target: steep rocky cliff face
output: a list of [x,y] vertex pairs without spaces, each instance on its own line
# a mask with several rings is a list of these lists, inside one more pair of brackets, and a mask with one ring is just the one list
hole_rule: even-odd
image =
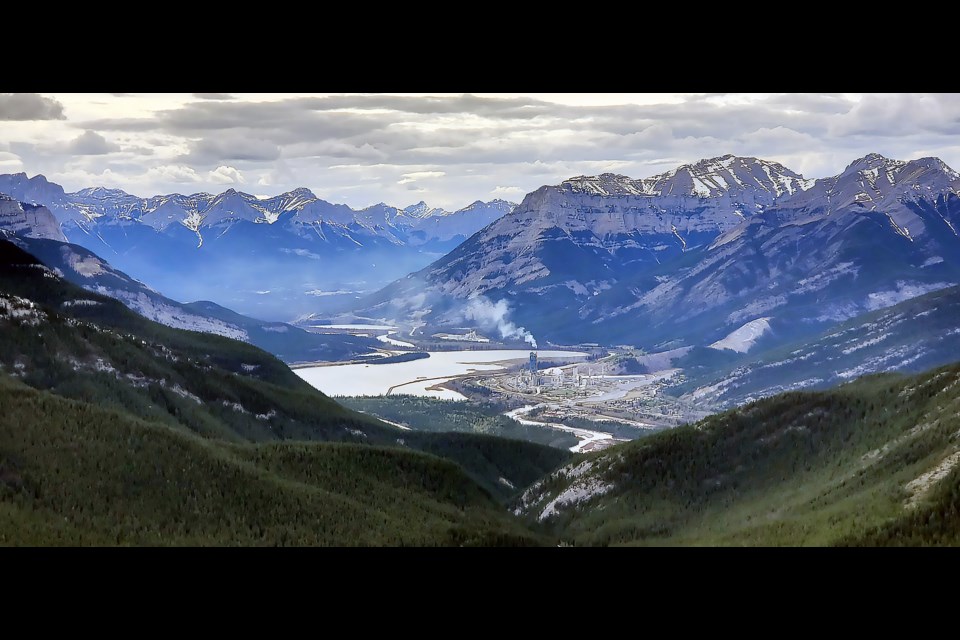
[[4,194],[0,194],[0,231],[6,231],[12,234],[35,238],[45,238],[65,242],[66,240],[55,217],[46,207],[32,205],[20,202]]

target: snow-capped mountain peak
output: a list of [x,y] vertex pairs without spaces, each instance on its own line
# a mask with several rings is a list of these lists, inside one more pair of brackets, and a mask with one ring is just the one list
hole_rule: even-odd
[[431,209],[423,200],[417,203],[406,207],[402,211],[407,215],[416,218],[425,217]]
[[855,160],[848,165],[840,175],[845,175],[851,172],[878,169],[888,169],[892,170],[897,169],[905,165],[905,162],[888,158],[878,153],[870,153]]
[[517,203],[512,202],[501,199],[495,199],[488,202],[484,202],[480,200],[475,201],[466,207],[456,212],[445,212],[446,215],[451,215],[455,213],[469,215],[485,215],[491,211],[499,211],[501,215],[509,213],[517,206]]
[[85,199],[103,200],[106,199],[116,199],[128,197],[134,197],[120,189],[113,189],[99,186],[97,187],[85,188],[69,195]]
[[667,172],[642,179],[633,179],[621,174],[606,173],[596,176],[578,176],[564,181],[560,187],[566,190],[605,197],[610,196],[684,196],[704,198],[722,196],[727,194],[736,199],[750,191],[750,200],[755,200],[762,205],[769,205],[774,199],[807,189],[814,183],[779,163],[750,157],[741,157],[728,154],[718,157],[700,160],[695,163],[682,165]]
[[198,213],[202,213],[209,226],[228,220],[245,220],[253,222],[259,222],[274,223],[279,215],[278,211],[268,209],[254,196],[230,188],[212,199],[207,207],[203,208],[202,203]]
[[779,163],[751,157],[741,157],[728,154],[714,158],[703,159],[695,163],[683,165],[671,171],[643,180],[649,191],[658,195],[693,195],[703,197],[716,197],[729,193],[733,195],[748,190],[765,193],[772,199],[809,188],[814,183]]
[[298,197],[312,199],[317,199],[317,196],[309,189],[305,187],[299,187],[281,195],[288,195],[292,197]]
[[635,180],[620,174],[604,173],[596,176],[587,176],[583,175],[570,178],[561,183],[560,188],[572,192],[604,197],[617,196],[623,196],[656,195],[643,180]]
[[891,159],[876,153],[871,153],[850,163],[839,175],[818,180],[811,189],[790,199],[789,204],[795,209],[835,211],[851,207],[860,210],[883,212],[905,237],[915,237],[924,231],[926,224],[917,218],[904,203],[923,199],[933,203],[940,197],[955,197],[960,188],[960,175],[938,158],[927,157],[909,161]]

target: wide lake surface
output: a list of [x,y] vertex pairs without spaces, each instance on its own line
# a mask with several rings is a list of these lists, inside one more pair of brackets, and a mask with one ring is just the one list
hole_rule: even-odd
[[[408,394],[463,401],[464,396],[454,391],[428,388],[472,371],[490,371],[504,368],[494,362],[513,360],[527,361],[530,350],[465,350],[453,351],[428,352],[431,357],[412,361],[387,364],[349,364],[300,368],[293,370],[305,381],[330,396],[346,396],[396,394]],[[566,361],[578,360],[586,357],[586,353],[570,351],[539,350],[537,354],[540,360],[556,359]]]

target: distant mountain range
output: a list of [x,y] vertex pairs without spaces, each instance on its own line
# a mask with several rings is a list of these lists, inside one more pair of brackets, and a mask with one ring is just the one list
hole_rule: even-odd
[[[835,176],[812,181],[774,161],[728,155],[700,161],[644,180],[611,174],[577,177],[530,192],[516,208],[508,202],[477,203],[455,213],[430,208],[423,202],[402,209],[381,204],[358,211],[321,200],[304,188],[265,200],[232,190],[219,194],[173,195],[142,199],[118,190],[91,188],[69,194],[40,176],[0,175],[0,190],[50,204],[60,227],[42,218],[31,203],[0,199],[0,223],[11,231],[81,242],[144,282],[180,299],[212,299],[258,317],[322,317],[331,300],[358,317],[421,325],[423,333],[474,326],[496,338],[559,343],[631,344],[653,352],[705,346],[747,353],[814,338],[830,326],[960,282],[960,176],[935,157],[904,162],[869,153]],[[212,312],[214,305],[185,305],[174,314],[157,310],[172,302],[141,304],[150,294],[113,287],[134,308],[161,321],[181,313],[204,316],[214,327],[232,312]],[[425,268],[399,279],[374,294],[360,297],[371,280],[359,281],[377,263],[394,274],[430,257],[427,248],[441,250],[445,242],[456,247]]]
[[272,319],[290,319],[338,300],[353,300],[358,292],[371,291],[438,258],[483,227],[511,210],[516,204],[502,200],[478,201],[456,212],[430,207],[423,202],[400,209],[382,203],[360,210],[322,200],[305,187],[265,199],[231,189],[219,194],[165,195],[142,198],[117,189],[95,187],[69,193],[40,174],[29,179],[25,173],[0,175],[0,192],[25,203],[46,206],[54,214],[66,239],[96,252],[121,269],[180,300],[210,299],[242,312]]
[[[935,157],[901,162],[873,153],[853,162],[837,176],[811,181],[779,164],[758,159],[727,156],[705,160],[642,181],[611,174],[575,178],[531,192],[514,211],[486,227],[438,261],[360,301],[357,315],[395,320],[414,319],[428,330],[465,325],[478,296],[509,309],[509,321],[526,328],[542,343],[594,342],[638,345],[655,352],[683,346],[707,346],[738,332],[755,334],[752,342],[786,341],[819,332],[825,326],[960,282],[960,176]],[[776,325],[776,335],[763,334]]]
[[179,303],[117,269],[88,249],[67,242],[51,212],[45,207],[15,201],[6,196],[0,196],[0,240],[11,242],[41,261],[53,274],[89,291],[115,298],[134,311],[149,319],[173,328],[210,333],[254,344],[288,362],[301,362],[338,360],[369,353],[377,342],[370,338],[331,334],[319,335],[285,323],[264,321],[244,316],[210,302]]

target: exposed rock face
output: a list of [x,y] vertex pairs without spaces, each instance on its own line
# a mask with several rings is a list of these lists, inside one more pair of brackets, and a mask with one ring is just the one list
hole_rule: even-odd
[[32,205],[20,202],[4,194],[0,194],[0,229],[18,235],[34,238],[45,238],[65,242],[66,240],[55,217],[46,207]]

